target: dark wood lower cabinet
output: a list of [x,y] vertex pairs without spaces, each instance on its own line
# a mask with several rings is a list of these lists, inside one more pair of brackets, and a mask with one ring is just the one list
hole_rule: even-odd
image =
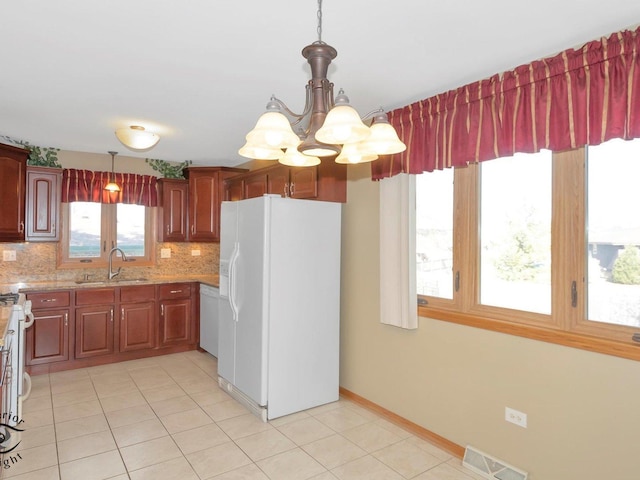
[[69,325],[70,309],[61,309],[33,310],[34,318],[34,323],[30,328],[26,330],[26,356],[25,361],[27,365],[36,365],[46,363],[57,362],[69,360]]
[[142,285],[57,291],[27,292],[27,299],[33,300],[35,321],[34,325],[26,331],[26,363],[31,374],[44,373],[103,364],[195,349],[198,341],[198,283],[177,283],[176,284]]
[[75,358],[85,358],[95,356],[114,354],[114,329],[115,305],[104,305],[102,306],[96,306],[76,308],[75,315]]

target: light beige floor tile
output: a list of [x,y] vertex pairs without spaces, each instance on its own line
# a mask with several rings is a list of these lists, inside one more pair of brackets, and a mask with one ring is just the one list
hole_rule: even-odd
[[[369,421],[374,421],[380,417],[375,413],[366,409],[359,405],[352,402],[346,402],[344,408],[347,408],[355,412]],[[345,401],[340,401],[343,402]]]
[[305,480],[324,472],[325,468],[301,449],[297,448],[262,460],[256,463],[267,475],[270,479],[287,480]]
[[198,405],[203,406],[210,405],[224,401],[228,401],[230,399],[229,394],[218,388],[214,390],[206,390],[199,392],[192,393],[190,396]]
[[279,432],[280,431],[298,445],[303,445],[333,435],[335,432],[331,429],[313,417],[309,416],[300,420],[294,421],[278,427]]
[[230,439],[216,424],[212,423],[197,428],[177,433],[172,435],[174,440],[185,455],[191,453],[229,442]]
[[191,466],[183,456],[178,458],[130,472],[129,477],[133,480],[199,480],[199,478]]
[[402,441],[402,438],[389,430],[383,428],[376,423],[367,423],[357,427],[345,430],[341,434],[367,452],[373,452],[388,446]]
[[117,450],[111,451],[73,461],[68,463],[64,463],[60,465],[61,480],[101,480],[108,479],[126,473],[125,467]]
[[326,468],[330,470],[334,468],[366,455],[365,451],[340,435],[336,434],[316,441],[308,444],[301,448]]
[[454,457],[446,461],[446,464],[455,469],[470,477],[475,480],[483,480],[486,478],[476,473],[463,466],[461,459]]
[[317,415],[321,414],[337,409],[342,408],[346,406],[346,402],[342,400],[337,401],[333,402],[322,405],[304,411],[310,415]]
[[49,376],[48,374],[41,374],[39,375],[31,375],[32,385],[32,390],[34,389],[38,389],[46,387],[50,387],[50,383]]
[[325,472],[317,476],[315,476],[308,480],[337,480],[337,477],[335,476],[330,472]]
[[90,386],[79,389],[57,394],[53,394],[52,399],[54,408],[80,403],[97,399],[97,396],[93,386]]
[[467,475],[457,469],[446,463],[443,463],[415,477],[414,480],[472,480],[473,477]]
[[168,436],[168,433],[160,421],[156,418],[130,425],[119,427],[112,429],[112,433],[119,448],[166,436]]
[[410,436],[407,440],[414,445],[432,455],[442,461],[447,461],[452,458],[452,455],[436,446],[426,441],[414,436]]
[[74,370],[61,371],[63,372],[50,373],[49,376],[50,382],[53,383],[60,384],[78,380],[89,379],[89,374],[87,369],[72,369]]
[[117,363],[113,363],[86,368],[87,372],[92,378],[104,375],[113,375],[117,374],[123,376],[129,375],[122,364],[122,361]]
[[[112,370],[104,370],[101,372],[90,372],[90,376],[91,380],[94,385],[115,385],[123,383],[128,383],[133,381],[127,371],[121,368],[116,369],[118,370],[110,369]],[[119,364],[111,364],[115,366]]]
[[110,396],[99,399],[105,413],[125,409],[141,405],[146,405],[146,401],[140,392],[135,392],[131,393],[127,393]]
[[140,390],[158,388],[164,386],[174,385],[175,381],[165,372],[156,368],[150,369],[141,369],[130,372],[130,375]]
[[74,419],[95,415],[103,412],[100,402],[97,399],[84,402],[54,408],[54,416],[56,423],[65,422]]
[[201,479],[207,479],[214,476],[231,471],[243,466],[251,463],[251,460],[243,453],[241,449],[232,442],[228,442],[217,446],[186,455],[187,459]]
[[158,388],[150,389],[142,391],[144,398],[150,403],[157,402],[177,397],[185,396],[185,392],[176,384],[172,385]]
[[184,431],[189,430],[212,423],[211,419],[200,407],[194,409],[176,413],[161,417],[160,419],[169,433],[173,434]]
[[157,464],[175,458],[181,457],[182,455],[179,449],[171,437],[163,437],[156,439],[121,448],[120,452],[124,461],[128,471],[134,471],[148,466]]
[[373,422],[377,425],[391,432],[404,439],[411,437],[412,435],[411,433],[396,425],[382,418],[381,418]]
[[332,472],[339,480],[403,480],[402,476],[381,462],[369,455],[333,469]]
[[158,367],[159,365],[157,358],[153,357],[149,358],[145,358],[123,362],[120,364],[130,373],[136,370],[145,369],[153,369]]
[[276,429],[273,428],[266,431],[253,434],[239,439],[235,442],[254,462],[296,448],[296,445],[289,439]]
[[114,477],[111,477],[107,480],[130,480],[130,476],[129,475],[125,473]]
[[156,418],[156,415],[148,404],[144,404],[122,410],[106,413],[107,419],[111,428],[114,428],[126,425],[131,425],[136,423],[154,418]]
[[21,432],[12,432],[12,441],[11,445],[15,445],[20,442],[16,449],[18,451],[49,444],[55,444],[56,440],[55,429],[53,424],[39,427],[25,429]]
[[30,399],[38,398],[44,396],[51,396],[51,388],[47,377],[46,382],[40,382],[39,384],[35,384],[33,380],[44,376],[32,376],[32,386],[29,398]]
[[51,393],[55,395],[88,388],[93,387],[89,376],[85,378],[80,378],[64,381],[59,381],[56,379],[51,379]]
[[211,478],[211,480],[270,480],[255,464],[250,464],[245,466],[244,466],[226,473],[221,474]]
[[277,427],[305,418],[309,417],[309,414],[304,411],[299,412],[271,420],[269,422],[272,426]]
[[57,441],[61,441],[80,436],[109,430],[109,425],[103,412],[95,415],[79,418],[55,424]]
[[96,384],[95,389],[99,398],[103,398],[110,397],[118,395],[129,394],[139,392],[139,390],[136,385],[133,381],[130,380],[115,384]]
[[11,477],[12,480],[60,480],[58,466],[56,465],[39,470]]
[[3,467],[8,464],[10,468],[3,468],[3,478],[9,478],[26,473],[35,471],[57,465],[57,453],[55,444],[48,444],[23,450],[19,452],[12,452],[8,455],[4,455],[3,462]]
[[214,390],[218,388],[217,380],[215,380],[203,373],[202,377],[192,377],[184,379],[177,378],[176,381],[184,391],[188,394],[198,393],[198,392]]
[[376,458],[395,470],[407,478],[411,478],[434,467],[442,462],[442,461],[418,447],[409,440],[408,439],[377,451],[371,454]]
[[34,428],[55,423],[54,422],[53,409],[45,409],[32,412],[24,412],[23,415],[24,424],[23,425],[25,429]]
[[349,408],[338,408],[323,413],[314,415],[315,418],[335,431],[340,432],[369,422],[370,421]]
[[269,430],[275,428],[250,413],[245,414],[218,422],[219,427],[232,439],[235,440],[257,433]]
[[245,407],[235,400],[233,399],[201,407],[214,421],[219,422],[223,420],[241,415],[247,414],[249,412]]
[[60,463],[65,463],[82,458],[95,455],[117,449],[111,431],[104,431],[72,438],[58,442],[58,458]]
[[159,417],[194,409],[199,407],[190,397],[183,393],[181,396],[179,396],[149,403],[155,412]]
[[53,405],[52,399],[50,393],[48,393],[45,395],[38,396],[34,398],[30,395],[27,401],[23,403],[23,416],[28,413],[37,411],[45,409],[51,409]]

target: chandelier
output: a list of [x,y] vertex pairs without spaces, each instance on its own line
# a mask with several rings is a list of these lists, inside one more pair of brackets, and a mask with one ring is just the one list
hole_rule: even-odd
[[[372,111],[361,118],[355,109],[349,105],[349,100],[341,88],[334,99],[333,84],[327,78],[328,67],[337,54],[336,50],[321,40],[322,28],[322,0],[318,0],[318,40],[302,49],[302,54],[311,67],[311,80],[307,83],[305,106],[301,114],[294,113],[278,97],[272,96],[266,107],[266,111],[258,120],[255,127],[246,136],[246,143],[238,150],[240,155],[251,159],[276,160],[286,165],[297,166],[311,166],[319,164],[321,157],[335,156],[336,163],[351,164],[374,161],[380,155],[387,155],[402,152],[406,147],[390,124],[386,114],[382,108]],[[362,122],[371,119],[370,126]]]

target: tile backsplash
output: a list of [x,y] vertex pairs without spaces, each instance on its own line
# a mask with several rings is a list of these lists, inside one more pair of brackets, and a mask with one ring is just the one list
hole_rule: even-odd
[[[70,269],[56,269],[57,243],[0,243],[0,251],[16,251],[16,261],[3,261],[0,255],[0,283],[8,283],[63,280],[78,280],[89,274],[95,279],[106,278],[107,272],[106,267],[100,268]],[[121,278],[133,278],[157,276],[188,275],[206,275],[218,273],[219,255],[219,243],[157,243],[155,248],[156,258],[156,265],[147,267],[136,267],[134,263],[125,265],[122,269]],[[171,249],[171,258],[161,258],[161,249]],[[200,250],[200,256],[192,256],[192,250]]]

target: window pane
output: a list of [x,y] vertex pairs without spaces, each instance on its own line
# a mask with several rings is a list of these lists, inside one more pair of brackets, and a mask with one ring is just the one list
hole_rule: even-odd
[[551,222],[552,154],[548,150],[535,154],[522,154],[488,161],[481,163],[480,266],[480,304],[546,314],[551,313]]
[[145,256],[145,207],[139,205],[121,204],[117,204],[117,246],[123,250],[127,256]]
[[92,202],[73,202],[69,204],[69,258],[100,257],[101,231],[101,204]]
[[454,169],[450,168],[445,170],[426,173],[416,176],[416,218],[417,294],[439,297],[449,299],[453,299],[453,181]]
[[588,318],[595,321],[640,327],[640,218],[636,208],[640,203],[640,190],[637,185],[640,174],[640,140],[628,141],[614,140],[588,149],[587,219],[588,231]]

